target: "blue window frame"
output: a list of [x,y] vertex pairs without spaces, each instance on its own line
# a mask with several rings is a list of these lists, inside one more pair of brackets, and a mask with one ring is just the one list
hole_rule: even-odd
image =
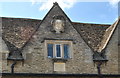
[[70,45],[69,44],[65,44],[63,43],[59,44],[53,43],[54,44],[49,43],[51,44],[47,44],[47,50],[48,58],[63,58],[67,59],[70,58]]
[[69,58],[69,45],[68,44],[64,44],[64,58]]
[[48,44],[47,47],[48,52],[48,56],[49,58],[53,58],[53,44]]
[[56,56],[57,58],[61,58],[62,57],[62,53],[61,46],[60,44],[56,44]]

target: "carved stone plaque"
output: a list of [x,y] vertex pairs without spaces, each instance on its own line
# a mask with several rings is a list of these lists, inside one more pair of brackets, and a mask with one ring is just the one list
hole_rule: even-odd
[[65,71],[65,63],[59,62],[54,62],[54,71]]
[[53,29],[54,29],[56,33],[60,33],[64,31],[65,21],[64,17],[62,16],[54,16],[54,17],[51,23],[52,23],[53,27]]
[[59,20],[55,20],[54,25],[54,29],[56,32],[57,33],[61,33],[59,32],[64,30],[64,26],[63,21],[58,19]]

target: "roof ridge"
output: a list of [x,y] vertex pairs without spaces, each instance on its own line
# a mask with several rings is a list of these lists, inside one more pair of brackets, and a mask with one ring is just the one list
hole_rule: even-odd
[[41,22],[41,19],[37,19],[31,18],[27,18],[15,17],[0,17],[0,18],[4,18],[13,19],[19,19],[30,20],[40,20]]
[[103,24],[91,23],[85,23],[77,22],[73,22],[71,23],[78,24],[86,24],[97,25],[109,26],[112,24]]
[[[74,24],[86,24],[97,25],[106,26],[110,26],[112,24],[102,24],[92,23],[88,23],[78,22],[70,21]],[[14,17],[0,17],[1,18],[3,18],[14,19],[18,19],[31,20],[38,20],[42,21],[42,19],[38,19],[30,18],[26,18]],[[46,15],[47,15],[47,14],[46,13]],[[44,19],[44,18],[43,17],[43,19]]]

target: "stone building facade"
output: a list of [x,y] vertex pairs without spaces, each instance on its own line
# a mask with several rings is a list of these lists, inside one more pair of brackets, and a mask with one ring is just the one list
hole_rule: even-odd
[[2,30],[1,44],[2,42],[1,51],[2,58],[1,62],[2,72],[4,74],[12,73],[10,74],[17,73],[28,74],[30,73],[35,74],[33,73],[40,74],[61,74],[65,75],[67,74],[71,75],[72,74],[81,76],[82,75],[95,74],[95,77],[97,78],[97,73],[100,77],[103,74],[108,74],[118,75],[120,74],[119,69],[119,63],[118,42],[118,28],[120,20],[118,19],[114,24],[110,25],[98,24],[94,24],[82,23],[72,22],[56,2],[50,10],[46,15],[43,20],[28,19],[18,18],[8,18],[2,17]]

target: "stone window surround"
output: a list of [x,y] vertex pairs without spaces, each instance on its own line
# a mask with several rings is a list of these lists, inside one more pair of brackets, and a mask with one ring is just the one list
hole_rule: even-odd
[[[46,51],[45,55],[46,53],[45,57],[48,58],[47,54],[48,56],[47,49],[47,44],[56,44],[54,45],[58,44],[63,45],[64,44],[68,44],[70,47],[70,51],[69,49],[70,53],[69,58],[73,58],[73,41],[67,40],[45,40],[45,53]],[[53,57],[55,56],[55,51],[53,49]],[[55,59],[64,59],[64,57],[61,58],[54,58]],[[62,49],[62,57],[63,56],[64,56],[63,53],[64,54]],[[55,46],[54,47],[55,49]]]

